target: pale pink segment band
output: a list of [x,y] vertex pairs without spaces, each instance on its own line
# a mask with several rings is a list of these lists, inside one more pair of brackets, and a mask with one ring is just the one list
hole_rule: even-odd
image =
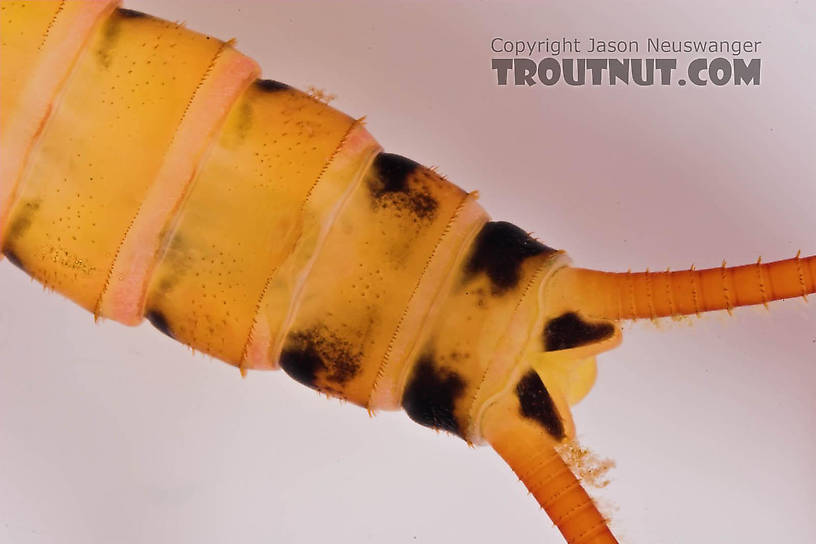
[[49,114],[60,89],[71,71],[76,60],[90,36],[95,25],[110,15],[119,3],[117,0],[70,0],[63,3],[48,31],[38,55],[38,63],[33,69],[16,106],[10,117],[7,129],[0,136],[0,248],[3,243],[10,211],[17,192],[17,186],[28,155]]
[[273,278],[278,286],[287,285],[289,289],[279,289],[264,292],[244,353],[241,369],[267,370],[278,368],[278,355],[298,305],[304,282],[335,220],[352,193],[359,184],[377,153],[381,152],[381,147],[364,127],[361,121],[357,121],[342,143],[338,151],[331,159],[308,198],[302,219],[304,234],[296,245],[293,252],[280,267],[273,272]]
[[455,279],[454,274],[482,226],[490,219],[477,200],[478,194],[474,192],[467,195],[457,209],[431,257],[405,310],[403,318],[395,333],[391,347],[382,361],[380,370],[369,397],[368,408],[372,410],[392,410],[400,408],[402,396],[411,366],[404,363],[417,357],[418,341],[433,324],[438,317],[445,293]]
[[232,105],[261,72],[254,60],[236,51],[225,43],[191,100],[185,115],[164,158],[164,162],[122,242],[108,277],[108,281],[97,305],[96,314],[129,325],[136,325],[142,321],[145,292],[164,239],[165,230],[171,222],[195,178],[197,167]]

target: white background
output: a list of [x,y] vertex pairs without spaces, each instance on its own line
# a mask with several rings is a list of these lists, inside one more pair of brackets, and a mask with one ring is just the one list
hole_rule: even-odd
[[[480,190],[482,203],[495,218],[515,221],[551,246],[567,249],[578,265],[613,270],[738,264],[816,253],[816,107],[813,100],[816,13],[809,2],[725,2],[679,1],[652,3],[540,2],[297,3],[133,0],[126,5],[223,38],[237,37],[239,49],[259,60],[266,76],[303,88],[314,84],[340,96],[333,105],[355,116],[367,115],[369,129],[387,149],[435,166],[463,188]],[[57,295],[47,293],[6,262],[0,263],[0,541],[18,543],[85,542],[498,542],[561,542],[558,533],[502,461],[488,448],[469,450],[461,441],[415,425],[401,412],[368,417],[364,410],[321,397],[278,373],[253,373],[243,381],[235,369],[190,351],[148,327],[129,329],[113,323],[94,324],[90,316]],[[809,305],[797,300],[674,324],[626,326],[623,346],[599,358],[600,375],[594,390],[574,411],[580,437],[592,450],[617,462],[611,485],[598,494],[622,543],[805,542],[816,538],[816,395],[816,296]],[[585,38],[761,39],[762,83],[760,87],[497,88],[490,66],[490,39]]]

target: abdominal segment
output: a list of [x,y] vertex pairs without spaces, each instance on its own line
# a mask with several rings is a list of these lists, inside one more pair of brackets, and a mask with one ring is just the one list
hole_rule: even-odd
[[[509,223],[491,222],[473,194],[462,190],[434,171],[398,154],[383,152],[361,122],[290,86],[261,76],[258,66],[227,43],[137,12],[113,8],[96,12],[75,58],[65,59],[67,76],[39,114],[43,123],[35,136],[8,132],[13,123],[3,116],[4,141],[15,135],[28,138],[25,167],[3,179],[2,253],[33,277],[99,316],[134,325],[146,318],[164,334],[244,370],[280,368],[301,384],[372,409],[404,408],[419,423],[475,440],[482,404],[515,384],[508,381],[535,330],[542,284],[559,254]],[[21,25],[41,35],[61,14],[38,5]],[[11,52],[36,59],[35,38],[25,35]],[[4,104],[19,103],[24,84],[3,95]],[[4,67],[3,82],[14,81]]]

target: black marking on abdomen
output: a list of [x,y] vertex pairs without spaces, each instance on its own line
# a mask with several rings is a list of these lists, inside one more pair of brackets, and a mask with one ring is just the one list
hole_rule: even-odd
[[421,165],[414,161],[405,157],[396,154],[386,153],[380,153],[376,158],[373,165],[379,175],[380,186],[373,189],[378,197],[385,193],[402,192],[406,192],[409,190],[408,183],[408,179]]
[[361,355],[353,349],[349,343],[333,334],[320,325],[311,329],[290,333],[280,357],[280,366],[290,377],[303,384],[315,389],[330,389],[334,392],[332,385],[343,385],[359,373]]
[[590,323],[583,320],[577,313],[569,312],[549,321],[544,329],[543,338],[546,351],[554,351],[574,348],[610,338],[614,333],[614,326],[610,323],[606,322]]
[[3,251],[8,250],[8,244],[21,237],[28,231],[32,224],[34,217],[41,205],[41,201],[39,199],[35,200],[30,200],[22,202],[18,205],[19,210],[11,223],[9,224],[6,235],[6,247]]
[[10,263],[24,272],[28,273],[24,265],[21,260],[15,252],[7,247],[3,249],[3,253]]
[[520,404],[520,410],[522,415],[541,424],[550,435],[558,440],[564,439],[565,433],[564,426],[554,402],[542,381],[535,371],[531,370],[523,376],[516,386],[515,392]]
[[368,180],[368,186],[372,196],[375,207],[393,207],[399,210],[406,210],[418,219],[427,220],[432,220],[438,207],[438,202],[430,193],[427,183],[420,181],[417,175],[424,168],[419,164],[403,156],[387,153],[380,153],[374,161]]
[[135,10],[124,8],[118,8],[117,10],[120,15],[126,18],[145,18],[150,16],[142,12]]
[[110,68],[112,61],[111,51],[117,43],[121,33],[121,26],[123,19],[130,17],[127,13],[122,13],[123,10],[118,9],[114,16],[109,17],[105,23],[103,34],[103,38],[99,46],[95,52],[96,58],[101,67],[106,70]]
[[173,332],[165,315],[161,311],[153,309],[148,311],[145,315],[145,318],[157,329],[168,337],[175,339]]
[[281,82],[269,79],[258,79],[255,81],[255,85],[264,91],[269,92],[275,92],[287,90],[292,88],[288,85]]
[[417,361],[403,395],[402,402],[403,407],[411,419],[424,426],[448,431],[461,436],[461,430],[454,413],[456,401],[464,392],[466,383],[456,371],[437,367],[431,356],[424,356]]
[[493,294],[499,295],[515,287],[520,279],[520,267],[525,259],[544,253],[554,253],[554,250],[532,238],[524,231],[518,227],[508,222],[488,222],[483,227],[474,241],[471,254],[465,268],[465,280],[469,279],[483,271],[491,281]]

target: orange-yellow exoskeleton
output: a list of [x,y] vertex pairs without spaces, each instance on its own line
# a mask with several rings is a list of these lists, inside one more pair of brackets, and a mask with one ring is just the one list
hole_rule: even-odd
[[595,378],[595,355],[619,344],[621,320],[686,315],[803,296],[816,291],[816,256],[742,266],[659,273],[609,273],[572,267],[564,252],[551,249],[511,223],[491,221],[474,196],[413,161],[382,150],[360,122],[287,85],[260,77],[258,66],[227,43],[189,30],[178,24],[120,8],[113,1],[3,2],[0,131],[0,242],[6,258],[50,289],[56,290],[98,316],[134,326],[145,318],[172,338],[245,370],[280,368],[304,385],[375,411],[403,408],[417,423],[452,433],[472,444],[489,444],[508,462],[571,544],[616,542],[607,523],[555,447],[576,435],[569,407],[587,394]]

